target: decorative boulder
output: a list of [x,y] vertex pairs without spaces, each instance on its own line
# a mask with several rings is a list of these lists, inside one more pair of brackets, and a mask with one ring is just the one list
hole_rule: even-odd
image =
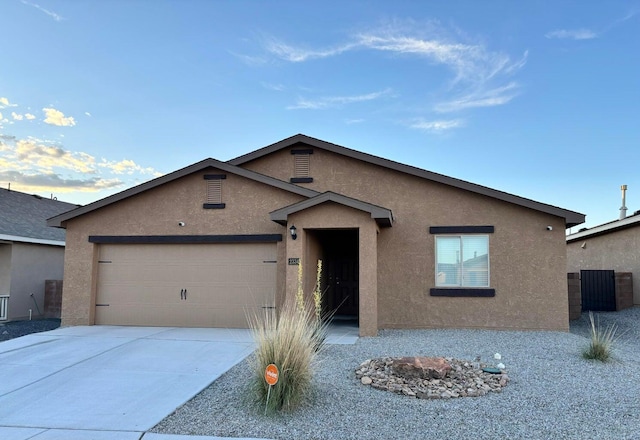
[[445,378],[451,369],[451,365],[442,357],[403,357],[393,359],[391,367],[395,374],[406,379],[414,379],[414,378],[426,380],[435,379],[441,379]]

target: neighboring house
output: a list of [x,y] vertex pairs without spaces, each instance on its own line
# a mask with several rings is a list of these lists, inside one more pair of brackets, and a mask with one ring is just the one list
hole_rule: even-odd
[[380,328],[429,328],[452,327],[568,330],[565,228],[584,222],[584,215],[342,147],[303,135],[297,135],[224,163],[210,158],[49,220],[49,225],[68,229],[62,318],[64,325],[100,324],[223,327],[247,327],[246,315],[277,307],[297,291],[298,263],[303,264],[305,289],[310,293],[315,281],[317,260],[323,260],[324,308],[358,320],[361,335],[375,335]]
[[44,301],[45,279],[62,280],[64,263],[65,230],[48,227],[46,222],[48,218],[78,207],[77,205],[6,189],[0,187],[0,321],[25,319],[42,316],[44,312]]
[[633,305],[640,305],[640,212],[636,212],[634,215],[600,225],[566,236],[567,250],[568,272],[579,272],[583,270],[613,270],[617,272],[632,272],[633,296]]

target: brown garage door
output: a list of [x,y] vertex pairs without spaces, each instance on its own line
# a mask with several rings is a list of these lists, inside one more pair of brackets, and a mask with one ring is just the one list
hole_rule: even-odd
[[272,243],[241,244],[106,244],[100,246],[96,306],[96,324],[105,325],[173,326],[190,327],[224,327],[247,328],[247,314],[258,312],[264,307],[274,307],[276,282],[276,245]]

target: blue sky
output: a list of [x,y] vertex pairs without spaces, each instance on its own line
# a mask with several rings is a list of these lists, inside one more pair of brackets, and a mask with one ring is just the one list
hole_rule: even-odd
[[586,214],[588,227],[618,218],[621,184],[627,184],[629,214],[640,209],[640,1],[525,1],[335,2],[181,1],[3,0],[0,4],[3,40],[0,46],[0,186],[78,203],[85,204],[209,157],[227,160],[298,133]]

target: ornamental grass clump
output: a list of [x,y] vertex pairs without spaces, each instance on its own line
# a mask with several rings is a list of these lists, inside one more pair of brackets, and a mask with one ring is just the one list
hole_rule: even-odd
[[[295,305],[288,303],[280,311],[279,317],[268,311],[263,315],[251,320],[250,324],[256,346],[256,350],[250,360],[252,371],[251,387],[257,402],[269,413],[282,410],[291,411],[305,401],[311,391],[313,363],[317,352],[315,350],[314,327],[310,325],[307,319],[299,313]],[[279,371],[278,383],[270,387],[265,380],[265,369],[270,364],[275,364]]]
[[[307,304],[302,287],[302,272],[300,268],[298,279],[298,290],[295,298],[285,302],[277,314],[266,308],[262,315],[250,317],[249,321],[254,340],[256,344],[256,349],[250,360],[252,372],[251,387],[255,401],[265,413],[273,413],[277,411],[292,411],[309,397],[312,387],[312,378],[314,362],[319,351],[323,346],[326,335],[326,322],[321,319],[320,299],[313,293],[311,300],[314,304]],[[269,364],[275,364],[279,371],[278,382],[270,387],[265,380],[265,370]],[[321,272],[321,262],[319,262],[318,277],[318,286]]]
[[610,360],[612,352],[612,347],[617,338],[616,333],[618,328],[616,324],[610,324],[605,328],[601,328],[599,321],[595,322],[592,312],[589,312],[589,317],[591,326],[590,331],[591,340],[588,346],[583,352],[584,359],[597,360],[602,362],[606,362]]

